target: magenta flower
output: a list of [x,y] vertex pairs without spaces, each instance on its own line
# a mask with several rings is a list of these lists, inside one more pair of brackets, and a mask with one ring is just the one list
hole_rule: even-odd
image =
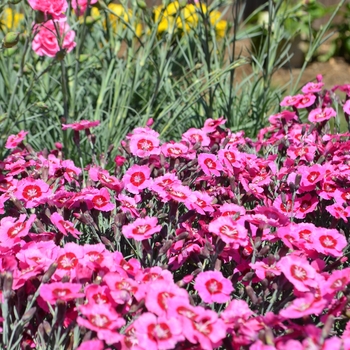
[[230,300],[230,295],[234,289],[232,285],[232,282],[225,278],[220,271],[206,271],[200,273],[196,278],[194,288],[196,290],[203,301],[210,304],[214,302],[221,303],[225,303]]
[[142,190],[150,187],[152,183],[152,179],[151,181],[150,176],[151,171],[149,167],[145,165],[144,166],[134,165],[133,164],[126,172],[122,180],[124,184],[126,189],[130,192],[134,194],[137,194]]
[[36,11],[40,11],[46,14],[47,15],[51,15],[53,18],[58,19],[56,18],[61,18],[68,8],[68,4],[66,0],[28,0],[29,5]]
[[160,232],[162,227],[158,224],[157,226],[158,220],[156,217],[148,217],[143,218],[137,218],[134,222],[129,224],[122,227],[122,231],[123,235],[127,238],[132,238],[137,241],[141,241],[150,238],[154,234]]
[[10,135],[7,140],[5,146],[5,148],[9,149],[13,149],[17,147],[25,138],[25,136],[29,133],[26,131],[21,130],[18,134],[14,135]]
[[174,349],[177,343],[185,339],[182,333],[182,327],[180,321],[175,318],[170,318],[168,319],[162,316],[158,317],[150,313],[143,313],[133,324],[138,342],[141,347],[145,349]]
[[92,340],[85,341],[75,350],[104,350],[104,345],[103,341],[96,339]]
[[44,301],[48,302],[52,305],[58,301],[56,300],[70,301],[75,299],[84,297],[84,293],[81,293],[82,285],[75,283],[71,283],[53,282],[55,283],[45,284],[40,287],[40,295]]
[[182,135],[182,140],[187,141],[194,145],[194,144],[198,143],[203,147],[209,146],[210,142],[210,139],[204,131],[200,129],[190,128]]
[[350,217],[350,208],[349,206],[345,208],[341,205],[337,203],[335,203],[335,204],[327,206],[326,209],[333,217],[339,220],[339,219],[343,219],[345,221],[343,222],[348,222],[348,219],[346,218]]
[[284,107],[293,106],[294,106],[305,96],[301,94],[293,96],[286,96],[282,101],[280,104],[280,106]]
[[0,240],[2,243],[11,244],[19,241],[19,238],[27,236],[31,227],[33,223],[36,219],[36,215],[34,214],[30,215],[29,219],[26,222],[26,215],[22,213],[17,220],[13,217],[5,217],[1,219],[0,224]]
[[108,286],[102,286],[94,284],[89,284],[85,289],[85,293],[88,304],[92,305],[93,304],[101,305],[102,304],[111,304],[113,303],[113,299],[110,295]]
[[322,254],[329,255],[336,257],[341,257],[343,254],[343,249],[347,246],[347,242],[346,238],[342,235],[335,229],[321,229],[313,233],[312,237],[313,243],[315,250]]
[[249,263],[250,267],[254,270],[258,278],[261,280],[265,279],[265,278],[277,276],[281,274],[281,271],[278,265],[274,262],[270,265],[268,259],[264,259],[263,261],[258,261],[254,263]]
[[309,113],[308,120],[311,122],[315,123],[324,121],[336,116],[336,112],[333,108],[329,107],[326,107],[322,108],[318,108],[314,109]]
[[85,197],[87,201],[88,208],[91,209],[93,208],[97,210],[106,212],[111,211],[115,208],[115,204],[110,202],[110,195],[109,191],[105,188],[102,188],[91,194],[87,194]]
[[226,167],[226,169],[233,173],[234,169],[235,168],[240,168],[241,166],[241,156],[239,151],[232,148],[228,149],[220,149],[218,153],[218,158],[221,163]]
[[159,139],[155,136],[144,133],[141,133],[137,134],[133,134],[130,138],[130,143],[129,145],[131,153],[135,156],[137,156],[141,158],[145,158],[150,156],[151,155],[156,155],[160,154],[159,141]]
[[305,218],[306,214],[312,212],[316,209],[318,202],[319,202],[316,196],[313,196],[309,193],[308,193],[304,195],[305,196],[295,198],[295,202],[297,203],[297,208],[295,216],[296,218],[301,219]]
[[62,130],[66,130],[70,128],[75,131],[79,131],[92,128],[98,126],[100,123],[100,121],[95,121],[81,120],[81,121],[73,123],[74,124],[62,124]]
[[65,275],[70,275],[73,279],[76,274],[76,268],[78,265],[80,260],[82,260],[84,255],[83,247],[73,243],[66,243],[64,247],[59,250],[57,261],[57,270],[54,274],[61,277]]
[[177,202],[187,203],[187,205],[189,205],[196,200],[196,198],[192,191],[188,186],[178,185],[173,185],[170,187],[165,188],[165,192],[167,193],[168,198],[169,198]]
[[43,181],[39,179],[35,180],[31,178],[24,178],[17,183],[17,188],[14,194],[16,198],[25,201],[25,208],[31,208],[35,207],[39,205],[41,201],[48,197],[49,193],[49,185]]
[[218,160],[215,155],[212,154],[202,153],[198,155],[198,162],[201,168],[206,175],[210,176],[214,175],[215,176],[221,176],[220,171],[223,169],[222,166]]
[[315,164],[309,167],[307,166],[299,166],[298,171],[302,176],[300,184],[304,187],[311,190],[314,189],[315,185],[316,184],[320,181],[324,179],[325,174],[326,170],[323,165],[317,164]]
[[140,215],[137,208],[137,203],[141,202],[141,197],[138,195],[133,196],[135,197],[131,197],[121,194],[119,194],[116,198],[120,203],[120,209],[125,213],[129,213],[134,217],[139,217]]
[[233,327],[236,327],[246,322],[253,314],[248,305],[244,300],[237,299],[233,299],[225,309],[225,310],[221,312],[220,317],[225,323],[225,324],[229,325]]
[[73,237],[78,238],[81,233],[76,229],[75,229],[73,224],[69,221],[65,221],[61,215],[59,213],[55,212],[56,213],[51,214],[50,220],[62,234],[66,236],[70,233]]
[[227,216],[232,217],[230,218],[236,217],[236,220],[241,216],[245,215],[246,212],[245,207],[230,203],[225,203],[219,207],[219,211],[221,214],[221,216]]
[[196,210],[199,214],[205,215],[206,212],[211,213],[209,212],[214,212],[214,209],[212,205],[213,199],[210,195],[204,192],[194,191],[193,194],[196,198],[193,202],[185,202],[185,204],[188,209],[192,209]]
[[[50,20],[45,22],[41,24],[35,24],[33,28],[34,38],[32,42],[32,49],[40,56],[55,57],[58,52],[62,49],[66,50],[68,52],[72,51],[76,45],[74,41],[75,37],[75,33],[73,30],[72,31],[65,17],[58,20]],[[56,31],[56,27],[59,32],[60,40],[58,39],[58,35]]]
[[98,0],[72,0],[71,4],[72,6],[72,7],[77,14],[78,16],[82,16],[85,12],[89,4],[90,6],[96,3],[97,3]]
[[189,149],[185,144],[181,143],[177,143],[173,142],[174,143],[169,142],[162,145],[161,149],[163,154],[167,157],[173,158],[177,158],[182,157],[188,159],[192,159],[195,157],[195,153],[189,154]]

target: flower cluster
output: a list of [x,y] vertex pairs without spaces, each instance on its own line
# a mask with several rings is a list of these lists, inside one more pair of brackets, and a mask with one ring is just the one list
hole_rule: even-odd
[[[256,141],[246,138],[242,132],[234,133],[224,128],[225,119],[208,119],[201,129],[190,128],[179,141],[162,142],[157,132],[148,126],[136,128],[123,141],[111,173],[97,162],[81,168],[63,157],[61,145],[49,152],[35,152],[25,142],[26,132],[11,136],[7,143],[10,155],[0,163],[0,253],[2,313],[3,341],[11,341],[9,320],[19,318],[18,324],[26,325],[22,344],[43,349],[55,330],[60,332],[60,344],[64,349],[74,342],[81,350],[111,347],[128,350],[157,349],[253,349],[258,350],[311,349],[350,350],[349,296],[350,270],[347,256],[348,252],[350,205],[350,169],[349,156],[350,134],[331,134],[327,132],[327,118],[319,117],[311,124],[302,123],[298,115],[303,108],[312,121],[315,114],[328,110],[333,118],[334,90],[350,91],[349,86],[336,87],[333,91],[322,91],[322,80],[317,83],[309,83],[303,89],[303,94],[286,98],[281,104],[292,107],[269,117],[270,125],[260,131]],[[98,123],[83,121],[63,126],[77,133],[98,127]],[[347,116],[349,103],[341,102]]]

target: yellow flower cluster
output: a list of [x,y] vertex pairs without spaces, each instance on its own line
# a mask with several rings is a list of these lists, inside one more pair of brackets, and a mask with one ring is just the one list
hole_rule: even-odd
[[7,7],[0,14],[0,30],[4,32],[19,28],[20,25],[24,18],[24,16],[22,13],[18,13],[12,10],[11,8]]
[[[208,10],[207,6],[199,1],[195,4],[187,4],[183,6],[180,5],[179,1],[173,1],[168,6],[164,7],[161,5],[155,8],[154,13],[154,19],[158,26],[157,30],[159,35],[165,32],[173,32],[177,31],[187,32],[196,27],[201,19],[202,14],[207,14]],[[215,31],[217,37],[222,38],[224,37],[227,29],[227,21],[222,19],[222,14],[216,10],[209,10],[209,20]]]

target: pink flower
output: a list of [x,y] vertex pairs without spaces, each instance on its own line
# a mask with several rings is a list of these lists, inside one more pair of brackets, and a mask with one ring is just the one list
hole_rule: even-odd
[[211,196],[204,192],[194,191],[193,194],[196,198],[193,202],[184,202],[188,209],[192,209],[196,210],[199,214],[205,215],[206,212],[214,212],[214,209],[212,205],[213,199]]
[[218,158],[219,160],[226,168],[228,171],[233,172],[234,168],[240,168],[241,166],[241,156],[239,151],[231,148],[229,149],[220,149],[218,153]]
[[96,339],[92,340],[85,341],[75,350],[104,350],[104,345],[103,341]]
[[26,131],[21,130],[17,135],[10,135],[7,140],[5,146],[5,148],[9,149],[13,149],[17,147],[25,138],[25,136],[29,133]]
[[279,267],[276,263],[277,262],[270,263],[267,258],[262,261],[260,261],[253,263],[249,263],[250,267],[254,270],[257,276],[260,280],[262,280],[268,277],[272,277],[277,276],[281,274],[281,271]]
[[165,191],[167,195],[167,197],[177,202],[187,203],[187,205],[189,205],[196,200],[196,198],[192,191],[188,186],[178,185],[173,185],[170,187],[165,188]]
[[155,136],[144,133],[138,133],[140,134],[135,134],[130,137],[130,150],[134,156],[137,156],[141,158],[145,158],[150,156],[151,155],[159,155],[160,153],[159,143],[159,139]]
[[194,289],[196,290],[203,301],[210,304],[214,302],[221,303],[225,303],[230,300],[230,295],[234,289],[231,282],[227,279],[223,277],[222,273],[219,271],[206,271],[198,274],[195,281]]
[[313,212],[316,208],[319,201],[318,202],[317,196],[313,196],[309,193],[308,193],[301,197],[297,197],[295,200],[297,210],[296,211],[295,217],[299,219],[301,219],[305,218],[306,214],[309,213]]
[[164,143],[161,148],[162,152],[166,157],[175,158],[183,157],[188,158],[193,158],[188,156],[188,152],[189,150],[187,146],[182,143]]
[[304,95],[298,94],[300,95],[290,96],[286,96],[282,101],[280,104],[280,106],[285,106],[283,107],[291,106],[295,106],[295,104],[299,102],[299,100],[303,98]]
[[[55,57],[58,52],[62,49],[66,50],[68,52],[72,51],[76,44],[74,41],[75,37],[75,33],[70,27],[66,21],[66,17],[58,20],[51,20],[47,21],[42,24],[34,24],[33,31],[35,34],[34,38],[32,42],[32,49],[40,56]],[[57,36],[56,26],[59,33],[60,39],[59,41]],[[61,42],[61,47],[59,43],[59,42]]]
[[93,284],[89,284],[85,289],[85,293],[88,304],[95,304],[99,305],[104,304],[109,304],[113,303],[113,300],[110,295],[108,286],[104,286]]
[[137,218],[134,222],[129,224],[122,227],[122,231],[123,235],[127,238],[132,238],[137,241],[141,241],[150,238],[154,234],[160,232],[162,227],[159,225],[157,225],[158,221],[157,217],[148,217],[143,218]]
[[55,212],[56,213],[51,214],[50,220],[62,234],[66,236],[70,233],[73,237],[78,238],[81,233],[76,229],[75,229],[73,224],[69,221],[65,221],[61,215],[59,213]]
[[221,319],[223,319],[225,323],[225,324],[229,325],[233,327],[236,327],[246,322],[253,314],[248,305],[244,300],[237,299],[233,299],[226,308],[220,315]]
[[150,313],[143,313],[134,323],[133,325],[135,329],[137,339],[140,346],[145,349],[174,349],[177,343],[185,339],[182,333],[182,327],[180,322],[175,318],[170,318],[168,319],[162,316],[158,317]]
[[42,285],[40,289],[40,295],[43,299],[45,301],[51,304],[55,304],[57,300],[70,301],[75,299],[84,297],[84,293],[81,293],[82,286],[81,284],[71,283],[53,282],[55,283],[46,284]]
[[62,16],[66,11],[68,7],[67,1],[65,0],[28,0],[29,5],[34,9],[34,10],[43,12],[47,15],[51,15],[54,19],[61,18],[62,18]]
[[313,233],[312,237],[313,243],[315,250],[322,254],[329,255],[336,257],[341,257],[343,254],[342,250],[346,247],[347,243],[346,238],[342,235],[335,229],[322,229],[324,230],[319,230]]
[[348,222],[347,218],[350,217],[350,206],[349,206],[345,208],[341,205],[337,203],[335,203],[335,204],[327,206],[326,209],[333,217],[339,220],[339,219],[343,219],[345,221],[343,222]]
[[326,170],[325,170],[324,166],[323,166],[319,164],[315,164],[310,167],[306,166],[299,166],[298,169],[298,173],[302,174],[301,183],[300,181],[301,186],[306,188],[310,190],[314,189],[316,183],[317,183],[323,179],[324,179],[325,174]]
[[209,146],[210,142],[210,139],[204,131],[200,129],[190,128],[182,135],[182,139],[185,141],[189,141],[192,145],[193,144],[199,143],[202,147]]
[[293,105],[297,108],[304,108],[309,107],[313,105],[316,99],[316,96],[313,94],[309,94],[311,93],[304,95]]
[[344,112],[349,115],[350,115],[350,100],[347,100],[344,105],[343,108]]
[[79,131],[92,128],[98,126],[100,123],[100,121],[95,121],[81,120],[81,121],[73,123],[74,124],[62,124],[62,130],[66,130],[70,128],[75,131]]
[[246,211],[244,207],[234,204],[229,203],[225,203],[219,207],[219,211],[221,214],[221,216],[229,216],[232,218],[236,216],[236,218],[237,220],[240,216],[245,215]]
[[208,230],[213,233],[220,237],[226,244],[234,243],[237,249],[239,245],[243,246],[246,245],[247,231],[244,226],[238,224],[229,217],[221,216],[214,220],[209,223]]
[[62,276],[71,273],[75,277],[75,269],[78,265],[79,261],[83,259],[83,247],[73,243],[66,243],[64,247],[59,250],[57,261],[57,267],[56,274]]
[[324,83],[320,82],[315,83],[311,82],[309,82],[302,88],[302,92],[305,94],[312,93],[316,93],[321,91],[323,86],[324,86]]
[[109,191],[105,188],[101,188],[101,189],[96,191],[95,193],[87,194],[85,197],[87,201],[88,208],[91,209],[93,208],[97,210],[106,212],[111,211],[115,208],[115,204],[110,202],[110,195]]
[[134,165],[133,164],[126,172],[122,180],[125,185],[125,188],[130,192],[134,194],[137,194],[142,190],[150,187],[152,183],[152,179],[151,181],[150,176],[151,171],[149,167],[145,165],[144,166]]
[[284,257],[278,262],[278,266],[285,276],[294,286],[298,291],[303,292],[308,292],[313,281],[316,275],[315,269],[311,266],[309,264],[306,259],[301,258],[294,256],[289,255]]
[[13,217],[5,217],[1,219],[0,224],[0,241],[8,244],[16,242],[20,239],[19,238],[27,236],[31,227],[36,218],[35,214],[30,215],[29,219],[26,222],[26,215],[22,213],[17,220]]
[[223,169],[221,164],[220,163],[217,159],[215,155],[212,154],[202,153],[198,155],[198,162],[201,168],[206,175],[210,176],[212,175],[217,176],[221,176],[220,171]]
[[315,123],[324,121],[336,116],[336,112],[333,108],[329,107],[326,107],[322,108],[316,108],[312,110],[309,114],[308,119],[309,121]]
[[74,10],[77,14],[79,16],[83,15],[85,12],[89,4],[91,5],[97,3],[98,0],[72,0],[71,4]]
[[49,185],[43,181],[39,179],[35,180],[31,178],[24,178],[17,183],[17,188],[14,194],[16,198],[25,201],[25,208],[31,208],[35,207],[39,205],[41,200],[48,197],[49,193]]
[[339,291],[342,291],[349,284],[350,280],[350,268],[346,268],[342,270],[336,270],[332,272],[331,276],[329,276],[323,287],[323,290],[327,293],[334,295]]

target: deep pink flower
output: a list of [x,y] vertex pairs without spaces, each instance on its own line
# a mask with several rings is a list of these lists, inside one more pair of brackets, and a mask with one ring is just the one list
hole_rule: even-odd
[[218,158],[220,162],[225,166],[228,171],[233,172],[234,168],[240,168],[241,166],[241,156],[239,151],[232,148],[228,148],[223,149],[220,149],[218,153]]
[[21,130],[18,134],[14,135],[10,135],[7,140],[5,146],[5,148],[9,149],[13,149],[17,147],[25,138],[25,136],[29,133],[26,131]]
[[96,339],[92,340],[85,341],[75,350],[104,350],[104,345],[103,341]]
[[304,95],[292,106],[295,106],[297,108],[304,108],[309,107],[313,105],[316,99],[316,96],[313,94],[309,93],[309,94]]
[[232,285],[232,282],[225,278],[220,271],[206,271],[198,274],[195,281],[194,289],[196,290],[203,301],[210,304],[214,302],[221,303],[225,303],[230,300],[230,295],[234,289]]
[[190,159],[194,158],[195,154],[193,152],[193,156],[189,156],[188,151],[189,153],[189,149],[185,144],[181,143],[173,143],[169,142],[162,145],[161,149],[163,154],[167,157],[174,158],[184,157],[185,158]]
[[25,208],[32,208],[38,206],[40,202],[49,196],[49,185],[42,180],[38,179],[35,180],[31,178],[24,178],[17,183],[16,190],[14,194],[16,198],[25,202]]
[[40,287],[40,295],[43,299],[45,301],[51,304],[55,304],[57,300],[70,301],[75,299],[84,297],[84,293],[81,293],[82,285],[75,283],[70,283],[54,282],[49,284],[45,284]]
[[349,206],[345,208],[341,205],[337,203],[335,203],[335,204],[327,206],[326,209],[333,217],[339,220],[339,219],[343,219],[345,221],[343,222],[348,222],[348,219],[346,218],[350,217],[350,208]]
[[193,202],[196,201],[196,197],[193,193],[193,192],[188,186],[178,185],[172,185],[171,187],[167,187],[164,189],[167,195],[168,199],[171,199],[177,202],[181,202],[183,203],[187,202],[187,205],[189,205]]
[[300,94],[299,95],[291,96],[286,96],[282,101],[280,104],[280,106],[286,107],[289,106],[295,106],[297,102],[298,103],[300,99],[302,99],[304,95]]
[[144,166],[134,165],[133,164],[126,172],[122,180],[124,184],[126,189],[130,192],[134,194],[137,194],[142,190],[150,187],[152,183],[152,179],[151,181],[150,176],[151,171],[149,167],[145,165]]
[[346,286],[350,283],[350,268],[344,268],[346,269],[332,271],[332,273],[327,279],[324,285],[323,286],[323,290],[327,293],[334,295],[339,291],[343,291]]
[[308,190],[312,190],[318,182],[324,179],[325,174],[326,170],[325,167],[319,164],[315,164],[309,167],[307,166],[299,166],[298,169],[298,173],[302,176],[301,181],[300,183],[302,187]]
[[214,209],[212,205],[213,199],[210,195],[204,192],[194,191],[193,194],[196,198],[193,202],[185,202],[186,207],[191,210],[192,209],[196,210],[199,214],[205,215],[206,212],[214,212]]
[[89,284],[85,289],[85,293],[88,304],[95,304],[99,305],[104,304],[112,304],[113,300],[109,292],[109,288],[108,287],[104,285],[104,286],[93,284]]
[[343,255],[343,249],[347,246],[347,242],[346,238],[335,229],[321,229],[312,234],[313,245],[316,251],[326,255],[330,255],[335,257],[339,257]]
[[288,217],[283,214],[276,209],[275,207],[270,207],[260,206],[255,208],[255,214],[251,215],[247,215],[245,216],[246,220],[258,226],[264,227],[267,226],[277,227],[284,226],[289,222]]
[[59,213],[55,212],[56,213],[51,214],[50,220],[62,234],[66,236],[70,233],[73,237],[78,238],[81,233],[76,229],[75,229],[73,224],[69,221],[65,221],[61,215]]
[[160,144],[159,138],[153,136],[145,133],[140,133],[136,134],[133,134],[130,138],[130,145],[129,143],[130,150],[134,156],[137,156],[141,158],[149,157],[151,155],[159,155],[160,153],[159,142]]
[[309,121],[315,123],[324,121],[336,116],[336,112],[333,108],[329,107],[326,107],[322,108],[316,108],[312,110],[309,114],[308,119]]
[[146,349],[174,349],[177,343],[185,339],[182,333],[182,327],[180,322],[175,318],[170,318],[168,319],[162,316],[158,317],[150,313],[143,313],[133,324],[138,342],[139,345]]
[[74,124],[62,124],[62,130],[66,130],[70,128],[75,131],[79,131],[92,128],[98,126],[100,123],[100,121],[95,121],[81,120],[81,121],[73,123]]
[[227,216],[221,216],[216,219],[210,222],[208,228],[209,231],[215,234],[223,240],[227,244],[233,243],[237,249],[239,245],[243,246],[247,244],[246,240],[247,238],[247,231],[244,226],[236,222]]
[[215,132],[218,126],[225,124],[226,120],[222,117],[221,117],[217,119],[208,118],[204,123],[204,125],[202,129],[204,132],[209,133]]
[[313,82],[309,82],[302,88],[302,92],[305,94],[312,93],[316,93],[321,91],[323,86],[324,86],[324,83],[320,82],[315,83]]
[[192,145],[193,144],[199,143],[202,147],[209,146],[210,142],[210,139],[204,131],[199,129],[191,128],[190,128],[182,135],[182,139],[185,141],[189,141]]
[[281,271],[278,264],[274,262],[270,264],[267,258],[262,261],[258,261],[254,263],[249,263],[250,267],[254,270],[258,278],[261,280],[265,279],[265,278],[277,276],[281,274]]
[[98,167],[91,167],[89,170],[89,175],[92,180],[96,182],[98,181],[105,186],[117,192],[121,191],[123,187],[123,185],[120,180],[119,180],[114,176],[110,176],[108,172],[108,171]]
[[344,105],[343,108],[344,112],[349,115],[350,115],[350,100],[347,100]]
[[50,15],[54,18],[61,18],[68,8],[68,4],[66,0],[28,0],[29,5],[36,11],[40,11],[48,15]]
[[34,214],[30,215],[29,219],[26,221],[26,214],[21,214],[17,221],[15,217],[5,217],[1,219],[0,224],[0,242],[2,243],[9,244],[14,243],[19,241],[19,238],[27,236],[31,227],[33,223],[36,219],[36,215]]
[[306,259],[301,258],[294,256],[289,255],[284,257],[278,262],[278,266],[285,276],[294,286],[298,291],[303,292],[308,292],[316,275],[315,269],[308,263]]
[[226,324],[232,326],[232,328],[244,323],[252,316],[253,316],[253,312],[250,309],[246,301],[238,299],[233,299],[225,309],[222,313],[221,311],[220,317],[225,323]]
[[308,193],[303,196],[299,197],[296,197],[295,201],[297,204],[297,208],[295,216],[296,218],[301,219],[305,218],[306,214],[309,213],[313,212],[316,208],[318,204],[319,200],[318,202],[317,196],[313,196],[309,193]]
[[274,200],[273,205],[275,208],[285,215],[289,217],[294,216],[297,209],[297,205],[300,204],[294,202],[294,206],[293,204],[292,195],[290,194],[284,194],[284,196],[280,195]]
[[132,238],[137,241],[141,241],[150,238],[154,234],[160,232],[161,228],[161,225],[157,225],[158,221],[157,217],[148,217],[143,218],[137,218],[134,222],[129,224],[122,227],[122,231],[123,235],[127,238]]
[[85,12],[89,4],[90,6],[96,3],[97,3],[98,0],[72,0],[71,4],[74,10],[77,14],[79,16],[83,15]]
[[139,217],[140,215],[137,208],[137,203],[141,202],[141,197],[138,195],[133,196],[135,197],[131,197],[121,194],[119,194],[116,198],[120,203],[120,209],[125,213],[129,213],[134,217]]
[[202,153],[198,155],[198,163],[205,174],[209,176],[213,175],[216,176],[221,176],[220,171],[223,169],[222,166],[215,155],[208,153]]
[[219,211],[221,214],[221,216],[230,216],[231,218],[236,217],[236,220],[241,216],[245,215],[246,212],[245,207],[230,203],[225,203],[219,207]]
[[66,243],[64,247],[60,249],[58,254],[57,261],[57,269],[55,274],[61,277],[65,275],[71,275],[72,278],[74,278],[76,274],[75,270],[79,263],[79,261],[83,259],[84,254],[83,247],[73,243]]
[[[58,20],[50,20],[45,22],[41,24],[35,24],[33,28],[34,38],[32,42],[32,49],[40,56],[55,57],[58,52],[62,49],[66,50],[68,52],[72,51],[76,44],[74,41],[75,37],[75,32],[71,29],[69,25],[66,21],[66,17]],[[62,40],[57,39],[57,29]],[[61,43],[61,48],[60,45],[60,41]]]
[[115,204],[110,202],[110,195],[109,191],[105,188],[101,188],[100,190],[93,191],[96,193],[88,194],[85,196],[89,210],[93,208],[97,210],[106,212],[111,211],[115,208]]

